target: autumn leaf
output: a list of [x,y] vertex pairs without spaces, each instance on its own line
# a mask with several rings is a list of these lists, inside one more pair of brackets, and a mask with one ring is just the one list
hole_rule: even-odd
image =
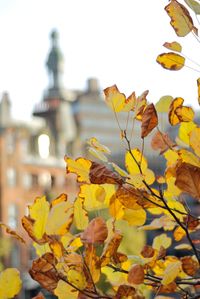
[[185,230],[181,227],[179,225],[175,230],[173,234],[174,238],[175,241],[179,241],[182,240],[182,239],[186,234]]
[[156,60],[162,67],[166,69],[175,71],[179,70],[183,68],[185,64],[185,58],[182,56],[173,52],[169,52],[167,53],[163,53],[159,55],[158,55]]
[[167,133],[165,133],[165,134],[159,131],[157,131],[153,136],[151,142],[151,147],[155,150],[160,150],[160,154],[164,153],[166,151],[170,148],[172,148],[176,146],[176,143],[172,141]]
[[191,17],[189,12],[184,5],[175,0],[171,0],[171,1],[165,8],[166,11],[171,19],[171,21],[170,23],[177,35],[182,37],[185,36],[192,31],[194,31],[196,34],[196,30],[193,24],[193,21]]
[[144,270],[143,266],[139,265],[133,265],[130,270],[128,274],[128,279],[127,279],[130,284],[137,284],[135,285],[143,283],[144,279]]
[[1,227],[5,228],[6,232],[7,233],[11,236],[18,240],[22,243],[26,243],[24,239],[14,230],[7,225],[3,223],[0,222],[0,227]]
[[130,226],[139,226],[143,225],[146,221],[146,211],[143,209],[142,208],[137,210],[129,209],[126,208],[124,211],[124,214],[122,218],[127,221]]
[[81,272],[74,269],[69,269],[67,272],[67,278],[69,282],[70,283],[76,287],[81,290],[85,289],[86,285],[87,285],[86,278],[82,270],[82,272]]
[[121,111],[126,112],[134,111],[134,108],[135,110],[137,103],[137,101],[136,96],[134,91],[125,101],[125,104],[123,110]]
[[195,12],[195,14],[199,15],[200,13],[200,5],[197,1],[193,0],[184,0],[187,5]]
[[78,291],[71,286],[69,284],[62,280],[59,280],[57,286],[54,291],[54,293],[58,298],[59,299],[64,299],[68,298],[73,299],[77,299],[78,297]]
[[80,230],[84,230],[88,225],[89,222],[88,215],[87,211],[84,208],[83,203],[83,199],[80,197],[79,197],[75,200],[74,205],[74,220],[76,228]]
[[119,92],[119,91],[116,85],[112,85],[114,86],[106,87],[108,88],[104,89],[105,99],[106,104],[115,112],[117,113],[123,110],[125,104],[126,98],[124,94]]
[[65,162],[67,163],[66,170],[67,168],[67,173],[75,173],[77,176],[77,181],[79,182],[90,183],[89,176],[89,171],[92,164],[93,163],[89,160],[82,158],[78,158],[75,160],[74,160],[69,157],[65,156]]
[[170,246],[172,242],[171,238],[167,236],[167,235],[163,233],[164,234],[161,234],[157,236],[154,238],[152,247],[155,249],[159,250],[161,246],[165,248],[165,249],[169,247],[170,247]]
[[90,146],[98,151],[108,154],[112,154],[111,153],[110,149],[106,146],[100,143],[97,139],[98,138],[93,137],[91,138],[86,142],[90,145]]
[[125,164],[128,171],[131,175],[139,174],[140,172],[140,167],[142,171],[142,173],[144,173],[148,166],[146,158],[143,156],[139,149],[135,148],[136,149],[132,149],[130,153],[129,150],[126,154],[125,159]]
[[55,199],[51,202],[50,209],[47,220],[45,230],[46,234],[51,235],[63,235],[68,232],[69,229],[73,221],[74,212],[74,208],[72,203],[67,199],[67,195],[66,194],[62,194],[57,198]]
[[141,255],[146,258],[150,258],[154,256],[155,251],[154,248],[149,245],[144,245],[144,246],[141,252]]
[[162,112],[168,113],[170,105],[173,100],[173,97],[168,95],[161,97],[157,103],[155,105],[156,111],[159,113],[164,113]]
[[182,47],[179,43],[174,41],[175,42],[168,43],[170,42],[166,42],[162,45],[165,47],[170,50],[172,50],[176,52],[181,52],[182,51]]
[[122,185],[124,182],[124,180],[118,173],[114,172],[103,165],[92,161],[89,174],[90,182],[94,184],[117,184]]
[[183,256],[185,257],[181,257],[181,259],[180,259],[182,263],[182,268],[185,273],[190,276],[194,276],[199,269],[199,264],[197,260],[196,260],[191,256]]
[[[190,141],[190,137],[192,132],[194,131],[195,133],[196,124],[194,122],[190,121],[191,122],[181,122],[179,129],[178,136],[182,142],[183,141],[185,144],[189,145]],[[194,136],[197,137],[198,139],[198,136]],[[198,143],[197,141],[196,143]]]
[[178,275],[181,269],[181,264],[183,264],[179,261],[175,262],[173,262],[167,265],[166,269],[164,270],[163,277],[161,283],[165,286],[173,282]]
[[176,114],[176,109],[180,107],[182,107],[182,105],[184,101],[184,99],[180,97],[176,98],[171,102],[171,104],[169,110],[169,120],[170,124],[174,126],[175,125],[181,122],[179,118]]
[[176,172],[176,179],[175,183],[182,191],[187,193],[191,195],[192,197],[197,199],[200,200],[200,183],[199,185],[200,177],[200,168],[187,163],[182,163],[181,165],[177,167]]
[[20,278],[19,272],[17,269],[13,268],[8,268],[1,272],[0,273],[0,298],[3,299],[7,299],[15,297],[20,291],[22,286],[22,282]]
[[136,294],[136,289],[134,287],[126,285],[120,285],[114,298],[114,299],[129,298],[129,297],[134,298],[135,296],[136,295],[138,299],[140,299]]
[[102,254],[100,258],[101,266],[102,267],[106,266],[112,259],[117,251],[123,237],[121,233],[118,231],[114,231],[106,241]]
[[59,280],[58,274],[55,267],[57,262],[53,254],[51,253],[46,253],[41,257],[33,261],[32,267],[30,271],[29,272],[32,278],[38,282],[40,283],[40,285],[50,292],[53,292],[56,287]]
[[142,129],[141,134],[141,138],[143,138],[147,136],[158,124],[158,120],[157,113],[153,104],[151,104],[147,106],[142,116],[142,120],[141,129]]
[[196,155],[200,157],[200,128],[198,127],[193,127],[193,128],[189,133],[188,140],[191,147],[194,151]]
[[87,243],[92,243],[90,244],[99,243],[99,244],[104,243],[104,242],[107,237],[108,233],[108,230],[105,222],[103,218],[99,217],[97,217],[92,220],[84,231],[81,235],[81,238],[82,242]]

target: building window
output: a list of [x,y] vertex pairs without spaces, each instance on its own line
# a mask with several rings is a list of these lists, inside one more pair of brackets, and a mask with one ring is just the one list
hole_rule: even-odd
[[41,134],[38,138],[38,148],[39,154],[41,158],[45,159],[49,157],[50,140],[50,139],[48,135],[46,134]]
[[37,187],[38,185],[38,176],[35,174],[33,174],[31,175],[32,187]]
[[13,133],[9,132],[8,133],[6,136],[6,149],[8,154],[13,154],[15,150],[15,138]]
[[16,170],[13,168],[8,168],[7,171],[7,185],[10,187],[15,187],[16,185]]
[[31,174],[27,173],[24,173],[22,180],[23,180],[22,183],[24,188],[28,190],[29,189],[32,187],[32,178]]
[[17,228],[18,220],[18,209],[16,204],[12,203],[11,203],[8,208],[8,224],[11,228],[15,229]]
[[39,181],[39,185],[42,187],[46,188],[50,188],[52,183],[52,181],[51,176],[49,172],[44,172],[40,174],[38,178]]

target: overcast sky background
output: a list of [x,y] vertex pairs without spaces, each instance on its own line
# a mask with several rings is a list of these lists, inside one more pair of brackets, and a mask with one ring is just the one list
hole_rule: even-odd
[[[52,29],[56,28],[59,32],[59,42],[65,61],[64,86],[69,89],[85,89],[87,78],[94,77],[98,78],[102,89],[117,83],[118,88],[128,96],[133,90],[138,95],[147,89],[151,90],[148,99],[155,103],[162,95],[183,96],[186,104],[190,104],[197,108],[197,92],[196,81],[200,73],[186,68],[177,72],[168,71],[163,69],[156,62],[157,55],[168,50],[162,47],[163,42],[180,41],[183,47],[183,53],[200,63],[200,44],[191,33],[187,38],[178,38],[169,23],[170,20],[163,7],[168,4],[168,0],[163,1],[157,0],[145,0],[141,1],[131,0],[0,0],[0,93],[8,91],[13,105],[12,112],[15,118],[29,119],[34,105],[42,99],[43,92],[48,86],[48,78],[45,64],[50,47],[49,35]],[[198,21],[194,18],[195,24]]]

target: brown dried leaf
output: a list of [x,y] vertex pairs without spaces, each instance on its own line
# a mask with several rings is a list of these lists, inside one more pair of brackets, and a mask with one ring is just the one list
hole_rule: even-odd
[[104,243],[104,242],[108,235],[108,230],[105,222],[103,218],[99,217],[95,217],[97,218],[92,219],[88,226],[81,235],[81,238],[82,242],[91,244],[98,243]]
[[41,286],[47,290],[52,293],[57,286],[58,280],[59,282],[59,277],[55,267],[56,265],[56,260],[53,254],[49,253],[46,253],[41,257],[34,261],[33,262],[31,270],[29,272],[32,278],[38,282]]
[[124,207],[131,209],[139,209],[141,208],[140,205],[138,205],[137,201],[141,198],[141,194],[140,193],[137,189],[128,186],[125,188],[126,187],[121,187],[117,189],[116,193],[111,197],[113,198],[117,198],[121,203]]
[[[158,294],[159,293],[171,293],[175,292],[175,291],[177,287],[176,283],[174,282],[172,282],[167,285],[162,285],[160,286]],[[157,292],[157,289],[156,290]]]
[[89,174],[90,182],[94,184],[117,184],[121,185],[124,183],[124,179],[117,173],[110,170],[105,166],[101,164],[94,162],[92,162],[92,165],[91,165]]
[[136,265],[132,266],[128,274],[128,279],[127,279],[130,284],[139,284],[143,283],[144,279],[144,270],[143,266],[139,265]]
[[189,256],[185,256],[180,259],[182,263],[182,268],[183,270],[187,275],[194,276],[199,269],[199,265],[197,261],[192,258],[194,257]]
[[141,138],[143,138],[147,136],[158,124],[158,119],[156,110],[154,106],[154,104],[151,104],[147,106],[142,116],[142,123],[141,127],[142,129],[141,134]]
[[126,285],[120,285],[114,298],[114,299],[129,298],[130,295],[131,297],[132,298],[136,298],[134,297],[136,294],[136,289],[133,287]]
[[6,232],[7,233],[16,239],[23,243],[26,243],[24,239],[14,230],[7,225],[3,223],[0,222],[0,227],[1,227],[5,228]]
[[197,199],[200,200],[200,183],[199,185],[200,179],[200,168],[192,165],[188,163],[183,163],[179,166],[177,167],[176,172],[176,178],[175,185],[179,188],[184,192],[189,193],[192,197]]
[[100,259],[101,263],[101,267],[103,267],[107,265],[111,260],[114,262],[113,255],[114,257],[120,244],[122,239],[122,234],[120,232],[116,231],[117,232],[114,232],[108,240],[107,240],[105,245]]
[[143,250],[142,248],[141,255],[145,258],[150,258],[154,256],[155,251],[152,247],[148,245],[144,245]]
[[[90,286],[93,290],[93,286],[92,281],[93,280],[94,284],[98,282],[100,277],[101,271],[100,257],[98,256],[96,252],[96,248],[91,244],[88,244],[85,251],[85,256],[84,261],[87,266],[86,265],[85,273],[87,277],[86,277],[88,284],[87,288],[90,288]],[[92,276],[92,280],[91,280],[91,276]]]
[[177,144],[172,141],[167,133],[165,134],[159,131],[153,135],[151,142],[151,147],[155,150],[160,150],[160,154],[164,153],[168,149],[173,147]]
[[171,21],[170,23],[175,31],[177,35],[182,37],[187,35],[189,32],[194,31],[195,34],[196,32],[196,30],[193,24],[193,21],[191,17],[189,12],[184,5],[175,0],[171,0],[171,1],[165,8],[166,11],[171,19]]

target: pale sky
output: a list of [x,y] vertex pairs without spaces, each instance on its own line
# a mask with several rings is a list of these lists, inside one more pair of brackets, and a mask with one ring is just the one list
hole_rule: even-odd
[[[48,78],[45,64],[50,47],[49,34],[53,28],[58,29],[60,38],[59,42],[65,61],[64,86],[69,89],[81,89],[85,88],[87,78],[94,77],[98,78],[102,89],[117,83],[118,88],[128,96],[133,90],[138,95],[146,89],[150,89],[149,100],[155,103],[162,95],[182,96],[186,103],[198,108],[196,81],[200,74],[187,68],[177,72],[167,71],[155,62],[157,55],[168,50],[161,46],[165,42],[179,41],[183,47],[183,53],[198,62],[200,51],[200,44],[191,33],[187,38],[178,38],[169,23],[170,20],[163,7],[168,4],[168,0],[145,0],[141,1],[131,0],[0,0],[0,93],[7,91],[13,104],[12,112],[15,118],[29,119],[34,105],[41,100],[44,91],[48,84]],[[191,65],[190,61],[185,63]],[[197,22],[194,16],[194,22]]]

